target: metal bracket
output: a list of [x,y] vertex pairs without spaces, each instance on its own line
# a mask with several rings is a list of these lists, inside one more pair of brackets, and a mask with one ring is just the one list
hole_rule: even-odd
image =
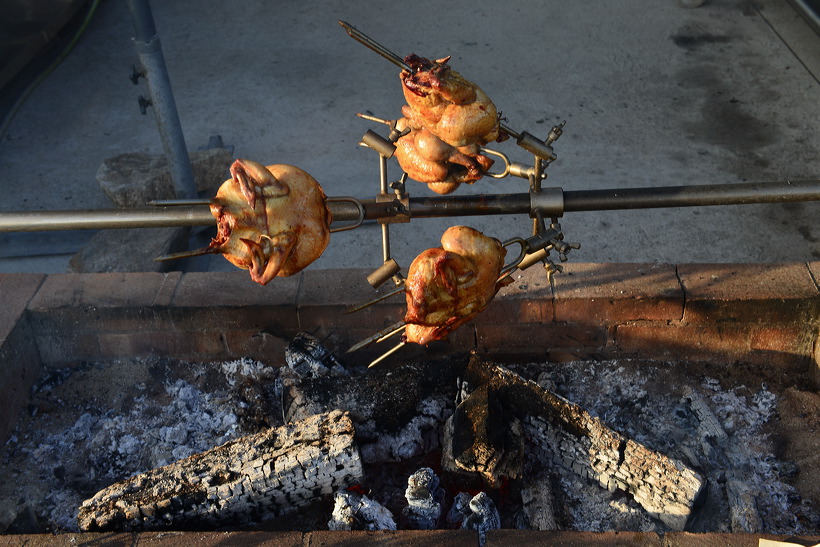
[[376,203],[392,203],[388,210],[392,215],[385,218],[379,218],[378,222],[382,224],[401,223],[410,223],[410,200],[407,194],[400,198],[396,194],[380,193],[375,196]]
[[563,216],[564,210],[564,198],[563,189],[559,187],[550,187],[548,188],[543,188],[537,191],[530,190],[530,218],[537,218],[539,214],[543,217],[548,218],[555,218]]

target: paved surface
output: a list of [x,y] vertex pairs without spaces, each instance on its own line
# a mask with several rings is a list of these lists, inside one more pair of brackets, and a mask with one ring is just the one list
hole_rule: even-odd
[[[384,130],[355,116],[358,111],[395,119],[403,102],[396,68],[347,36],[335,21],[346,20],[400,55],[413,52],[430,57],[452,56],[451,66],[484,88],[513,128],[544,137],[553,124],[567,119],[564,136],[555,144],[559,158],[549,169],[548,184],[574,190],[820,178],[820,38],[786,2],[771,0],[711,0],[691,10],[672,0],[594,1],[574,4],[526,0],[503,3],[456,0],[443,8],[439,2],[246,2],[242,8],[215,0],[152,3],[188,147],[195,151],[217,133],[241,156],[269,163],[291,163],[315,175],[330,196],[373,197],[378,189],[378,163],[375,153],[356,144],[367,129]],[[94,179],[102,160],[124,152],[162,152],[154,116],[140,116],[136,98],[146,87],[133,87],[127,77],[137,58],[131,41],[133,30],[125,2],[103,2],[80,44],[23,105],[0,143],[0,211],[101,208],[111,206]],[[820,259],[820,202],[579,213],[566,214],[562,222],[568,240],[583,244],[570,258],[579,262],[770,262]],[[392,253],[406,269],[417,252],[434,245],[448,224],[464,223],[500,238],[529,234],[530,221],[523,216],[418,220],[392,228]],[[89,237],[79,232],[72,236],[4,236],[0,271],[64,271],[71,253]],[[329,248],[312,268],[375,267],[381,263],[380,235],[377,224],[334,235]],[[489,179],[459,192],[507,193],[527,190],[522,179]],[[496,146],[517,161],[531,161],[526,153],[509,141]],[[204,265],[213,270],[233,269],[219,256]],[[425,186],[410,182],[411,196],[431,195]],[[391,159],[391,176],[398,177],[398,165]]]

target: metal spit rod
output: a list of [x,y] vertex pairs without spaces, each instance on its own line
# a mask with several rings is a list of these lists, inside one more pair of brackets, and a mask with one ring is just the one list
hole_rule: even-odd
[[[675,207],[687,207],[808,201],[820,201],[820,179],[794,181],[593,190],[564,191],[559,188],[543,188],[563,195],[563,212],[573,212]],[[0,232],[22,232],[66,230],[206,226],[215,222],[207,205],[207,199],[200,202],[187,201],[182,205],[128,209],[72,210],[56,211],[8,212],[0,214]],[[410,218],[422,218],[511,214],[533,214],[533,203],[537,202],[530,193],[425,197],[409,198]],[[335,221],[348,222],[360,219],[364,210],[363,220],[387,219],[398,214],[391,202],[377,202],[373,199],[356,200],[362,207],[351,201],[334,201],[327,204]]]

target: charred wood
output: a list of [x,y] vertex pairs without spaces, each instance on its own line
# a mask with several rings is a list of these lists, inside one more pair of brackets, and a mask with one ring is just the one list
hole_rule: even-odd
[[524,459],[524,448],[521,421],[509,411],[505,411],[493,390],[488,385],[481,385],[466,397],[457,407],[451,419],[445,425],[443,467],[454,472],[463,471],[480,474],[488,486],[492,488],[500,487],[504,478],[517,479],[522,476]]
[[283,403],[286,419],[291,421],[313,414],[338,409],[348,411],[356,427],[356,438],[363,461],[369,463],[404,460],[438,448],[441,424],[452,412],[452,402],[457,377],[464,371],[466,356],[455,356],[447,359],[402,365],[398,367],[372,370],[362,375],[284,380]]
[[529,529],[544,531],[558,530],[558,526],[555,515],[552,486],[550,477],[543,473],[527,480],[527,485],[521,489],[522,512],[526,520],[526,524]]
[[309,417],[289,425],[240,438],[210,450],[116,483],[102,490],[81,505],[78,516],[79,528],[85,531],[192,529],[265,520],[292,512],[318,498],[360,481],[363,475],[361,460],[355,443],[353,423],[345,412],[336,411]]
[[367,531],[388,530],[397,530],[396,524],[392,513],[378,502],[369,498],[365,495],[354,492],[340,491],[335,494],[334,508],[328,526],[330,530],[342,531],[363,530]]
[[502,528],[500,515],[494,503],[487,493],[481,492],[473,496],[466,492],[461,492],[455,496],[452,506],[447,516],[447,520],[453,524],[460,524],[462,529],[478,531],[480,547],[486,544],[486,531]]
[[649,513],[674,530],[683,530],[691,514],[702,500],[706,489],[706,482],[704,478],[681,462],[654,451],[612,430],[600,419],[591,415],[577,405],[500,366],[484,362],[475,355],[466,369],[466,378],[474,385],[486,385],[495,391],[502,406],[521,418],[524,424],[525,434],[554,464],[594,481],[613,492],[617,489],[627,492]]
[[440,482],[438,477],[431,468],[424,467],[418,470],[409,477],[405,495],[408,505],[402,510],[402,515],[410,529],[431,530],[437,528],[441,513],[441,504],[445,495],[444,490],[439,487]]
[[755,490],[749,486],[749,463],[737,448],[732,438],[727,433],[703,396],[692,388],[686,387],[682,400],[688,407],[697,422],[697,436],[700,442],[698,447],[711,466],[725,470],[725,493],[729,508],[731,530],[735,533],[760,533],[764,527],[758,509]]

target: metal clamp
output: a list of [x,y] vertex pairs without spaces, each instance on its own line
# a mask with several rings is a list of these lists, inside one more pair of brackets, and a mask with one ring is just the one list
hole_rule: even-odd
[[325,199],[327,203],[342,202],[347,202],[352,203],[358,208],[358,217],[352,223],[330,229],[330,233],[334,233],[354,229],[361,226],[365,218],[365,209],[360,200],[352,197],[330,197]]
[[367,281],[373,288],[377,288],[386,282],[388,279],[393,278],[401,271],[401,267],[395,259],[390,258],[390,259],[384,262],[384,264],[372,272],[367,277]]
[[530,190],[530,218],[537,218],[539,214],[543,217],[551,218],[555,218],[563,216],[564,210],[564,196],[563,189],[559,187],[551,187],[549,188],[543,188],[537,191]]
[[395,144],[372,130],[368,130],[359,143],[373,149],[379,153],[382,156],[386,158],[391,158],[395,152],[396,148]]
[[409,195],[403,193],[403,197],[398,197],[397,194],[380,193],[376,195],[376,203],[390,203],[388,210],[390,216],[377,219],[380,224],[404,223],[410,223],[410,200]]

